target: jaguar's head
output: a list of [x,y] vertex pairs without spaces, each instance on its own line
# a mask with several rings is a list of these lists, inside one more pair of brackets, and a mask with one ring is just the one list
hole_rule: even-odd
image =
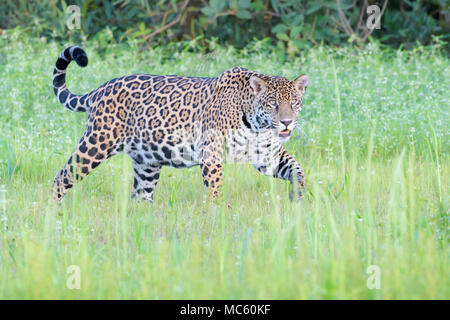
[[257,129],[269,128],[275,130],[279,138],[280,142],[285,142],[290,139],[291,132],[297,127],[297,117],[298,113],[301,109],[303,95],[309,82],[309,77],[305,74],[292,81],[282,77],[252,76],[249,80],[250,85],[254,93],[255,98],[250,119],[253,127]]

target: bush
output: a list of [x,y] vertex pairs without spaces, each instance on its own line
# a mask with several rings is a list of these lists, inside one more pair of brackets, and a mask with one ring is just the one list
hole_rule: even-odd
[[346,0],[339,1],[325,0],[319,1],[295,0],[209,0],[165,0],[155,1],[133,0],[119,0],[112,2],[96,0],[72,0],[70,4],[79,5],[81,13],[81,30],[69,30],[66,25],[68,2],[53,0],[36,1],[16,0],[5,0],[0,5],[0,28],[7,29],[19,26],[37,37],[50,37],[60,41],[77,41],[81,39],[94,37],[103,30],[108,30],[118,42],[130,37],[137,39],[144,44],[153,46],[173,41],[196,41],[205,46],[210,39],[242,48],[254,39],[267,39],[285,49],[292,55],[304,47],[321,44],[340,45],[349,41],[361,46],[368,41],[370,35],[387,45],[412,47],[418,41],[422,44],[430,43],[433,35],[441,35],[445,41],[449,36],[449,3],[445,0],[421,1],[402,0],[389,2],[383,16],[380,29],[370,33],[365,24],[367,20],[366,5],[377,4],[382,8],[384,1]]

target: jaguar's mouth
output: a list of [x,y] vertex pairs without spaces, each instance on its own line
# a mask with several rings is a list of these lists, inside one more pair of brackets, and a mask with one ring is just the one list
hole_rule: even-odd
[[291,131],[287,129],[285,129],[278,132],[279,137],[284,138],[289,137],[291,133]]

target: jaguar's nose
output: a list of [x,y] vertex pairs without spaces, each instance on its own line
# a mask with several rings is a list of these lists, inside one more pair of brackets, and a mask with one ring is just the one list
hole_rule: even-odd
[[284,119],[279,121],[281,122],[279,123],[282,123],[287,128],[293,121],[289,119]]

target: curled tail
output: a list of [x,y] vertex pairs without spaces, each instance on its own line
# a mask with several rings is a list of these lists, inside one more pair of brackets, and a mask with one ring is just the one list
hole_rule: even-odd
[[79,66],[84,67],[88,65],[88,58],[85,52],[82,48],[76,46],[72,46],[63,50],[57,59],[53,74],[53,86],[55,94],[61,103],[67,108],[72,111],[85,112],[89,109],[88,102],[88,95],[77,95],[73,94],[67,89],[65,81],[66,68],[73,59]]

